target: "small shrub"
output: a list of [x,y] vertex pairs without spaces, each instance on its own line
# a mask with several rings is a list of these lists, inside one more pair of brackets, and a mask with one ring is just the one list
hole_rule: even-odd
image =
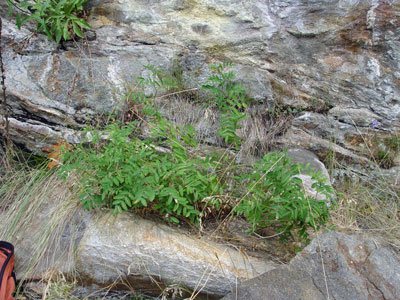
[[292,164],[290,159],[286,157],[284,152],[271,152],[266,155],[255,165],[252,173],[239,176],[237,181],[242,183],[242,188],[246,193],[239,204],[235,209],[235,213],[239,215],[243,215],[248,222],[252,225],[252,232],[265,227],[275,226],[284,239],[292,235],[293,230],[299,230],[299,237],[307,238],[307,229],[311,228],[318,230],[322,225],[326,224],[329,214],[328,202],[332,201],[332,195],[333,191],[331,187],[325,184],[326,179],[322,177],[321,173],[315,172],[309,172],[314,182],[313,187],[319,193],[325,195],[327,200],[317,200],[313,197],[307,196],[303,187],[301,179],[297,177],[304,168],[301,164]]
[[84,19],[78,16],[83,10],[83,6],[88,0],[23,0],[19,1],[7,0],[9,14],[11,17],[14,9],[17,11],[16,18],[16,23],[19,29],[20,29],[23,24],[29,21],[35,21],[37,24],[36,32],[44,32],[50,40],[55,40],[58,44],[62,40],[60,39],[69,40],[76,36],[83,38],[83,29],[90,29],[90,27]]

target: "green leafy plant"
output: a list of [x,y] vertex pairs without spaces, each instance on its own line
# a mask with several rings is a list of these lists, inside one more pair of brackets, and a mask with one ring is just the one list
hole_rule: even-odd
[[[82,185],[81,202],[85,208],[107,207],[113,209],[115,214],[130,210],[150,210],[175,223],[183,219],[195,224],[199,223],[206,208],[216,212],[223,204],[225,209],[234,207],[232,213],[243,217],[252,225],[252,232],[267,226],[275,226],[285,239],[295,231],[302,237],[307,237],[307,228],[319,229],[326,221],[329,214],[327,203],[331,198],[331,190],[319,173],[311,173],[315,190],[327,196],[327,201],[317,201],[305,193],[301,179],[295,176],[300,174],[303,167],[299,165],[293,165],[283,152],[269,153],[248,172],[239,171],[239,166],[233,163],[234,158],[225,153],[200,155],[194,150],[198,148],[197,133],[192,126],[178,126],[163,117],[153,102],[153,95],[146,96],[142,90],[131,94],[126,98],[142,111],[136,113],[138,117],[127,123],[117,122],[108,125],[104,130],[86,129],[86,142],[75,146],[74,151],[63,151],[60,173],[65,177],[74,172],[80,174]],[[215,95],[214,102],[221,110],[222,116],[220,120],[222,128],[231,126],[231,135],[221,131],[221,136],[238,146],[241,140],[233,133],[245,115],[242,111],[246,106],[247,99],[243,88],[232,83],[234,72],[223,73],[223,65],[214,67],[218,74],[209,80],[215,84],[205,87]],[[153,73],[146,78],[141,78],[140,82],[156,88],[165,88],[174,84],[166,81],[162,72],[153,67],[148,67]],[[146,122],[146,126],[149,130],[146,136],[140,136],[138,128],[141,122]],[[233,183],[237,186],[232,188]]]
[[313,197],[306,194],[301,179],[297,177],[304,168],[301,164],[292,164],[290,159],[286,157],[284,152],[271,152],[266,155],[257,163],[256,163],[252,172],[239,176],[237,182],[242,184],[242,190],[247,191],[235,209],[236,215],[243,215],[247,221],[251,224],[253,232],[264,227],[274,226],[284,239],[292,235],[293,230],[298,230],[299,237],[307,238],[307,229],[312,228],[318,230],[322,225],[326,224],[329,214],[329,204],[332,200],[333,191],[331,186],[325,184],[326,179],[318,172],[308,172],[312,177],[313,183],[312,187],[320,194],[325,196],[327,200],[317,200]]
[[220,110],[222,115],[219,119],[220,123],[220,128],[217,133],[223,138],[226,143],[235,145],[237,150],[241,143],[240,138],[236,135],[236,130],[240,128],[240,122],[248,117],[244,112],[247,106],[247,104],[253,100],[246,96],[244,87],[240,86],[234,81],[236,76],[235,72],[231,71],[225,72],[226,69],[235,66],[230,62],[225,62],[218,65],[211,65],[210,69],[215,73],[208,78],[207,84],[202,86],[202,88],[211,92],[212,96],[211,103],[216,105]]
[[60,39],[69,40],[76,36],[83,38],[83,29],[90,29],[89,24],[82,18],[78,16],[83,10],[83,6],[88,0],[23,0],[21,1],[7,0],[9,15],[12,16],[14,8],[17,11],[16,16],[16,23],[19,29],[20,29],[23,24],[29,21],[35,21],[37,24],[36,32],[44,32],[50,40],[55,40],[58,44],[62,40]]
[[[135,131],[136,121],[124,125],[116,123],[108,125],[104,131],[87,131],[91,139],[86,141],[87,145],[77,145],[74,151],[65,152],[63,156],[63,165],[60,170],[64,177],[75,169],[82,177],[83,188],[81,198],[83,206],[88,209],[105,206],[113,208],[115,213],[146,207],[158,213],[174,223],[178,223],[180,218],[185,218],[196,224],[201,216],[201,206],[214,202],[202,200],[223,191],[223,186],[212,172],[216,167],[216,157],[208,156],[201,158],[191,156],[189,149],[196,146],[197,142],[194,138],[196,133],[193,128],[189,126],[184,128],[175,126],[159,114],[152,104],[151,99],[146,97],[142,94],[133,94],[130,98],[140,102],[147,114],[153,118],[148,122],[152,132],[151,138],[143,139],[131,135]],[[157,150],[157,146],[165,146],[165,151]]]

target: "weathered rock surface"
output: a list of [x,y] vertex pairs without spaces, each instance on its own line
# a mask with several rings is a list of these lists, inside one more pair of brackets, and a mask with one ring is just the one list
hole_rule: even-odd
[[319,172],[326,178],[329,183],[330,181],[330,177],[328,172],[324,164],[320,161],[316,155],[309,151],[302,149],[296,148],[298,149],[288,149],[286,156],[287,157],[291,159],[293,163],[297,163],[302,165],[305,166],[309,165],[309,170],[313,170],[317,172]]
[[337,300],[359,300],[371,299],[394,300],[400,298],[400,256],[397,250],[380,245],[375,239],[366,235],[348,234],[336,232],[328,232],[319,236],[319,242],[316,238],[287,265],[278,268],[239,285],[237,294],[233,293],[223,298],[225,300],[231,299],[246,300],[261,299],[265,300],[292,299],[328,299]]
[[[0,227],[0,237],[12,241],[15,246],[17,278],[40,280],[61,274],[76,276],[83,284],[103,286],[113,284],[129,283],[134,289],[149,294],[159,295],[163,287],[170,286],[184,287],[214,296],[223,296],[233,290],[238,281],[252,278],[280,266],[266,258],[262,250],[249,253],[190,234],[184,230],[167,226],[126,213],[114,216],[106,210],[91,212],[86,211],[80,206],[78,197],[72,194],[67,186],[57,180],[51,182],[52,190],[48,186],[39,192],[40,199],[31,203],[20,203],[23,207],[0,207],[0,219],[11,226]],[[25,212],[17,211],[16,215],[27,214],[22,218],[17,217],[10,211],[21,209]]]
[[292,159],[292,163],[299,164],[303,165],[304,167],[308,166],[308,168],[303,170],[297,177],[301,179],[305,190],[307,194],[313,197],[318,200],[325,200],[327,199],[326,195],[318,193],[316,189],[312,187],[314,181],[311,175],[307,174],[310,171],[320,172],[326,180],[325,184],[332,186],[329,174],[324,164],[320,161],[316,155],[309,151],[302,149],[288,149],[286,156]]
[[213,295],[223,296],[234,289],[238,280],[254,277],[277,267],[277,264],[250,256],[232,249],[209,241],[186,235],[180,230],[141,219],[130,214],[123,214],[114,217],[110,214],[105,214],[94,220],[85,233],[77,253],[77,270],[83,279],[92,282],[103,285],[124,280],[132,281],[137,289],[138,282],[147,282],[147,293],[150,286],[156,287],[156,293],[161,291],[151,281],[156,281],[160,284],[178,284]]
[[[11,110],[10,135],[16,141],[37,152],[60,139],[76,143],[78,139],[73,133],[89,120],[97,119],[122,105],[122,97],[138,76],[146,75],[143,65],[152,64],[169,71],[180,66],[186,87],[198,87],[209,75],[209,64],[230,59],[236,64],[235,69],[250,95],[257,99],[260,121],[268,119],[268,109],[277,104],[302,110],[292,122],[288,133],[280,137],[279,143],[293,147],[299,147],[314,151],[322,158],[330,151],[338,152],[338,156],[354,163],[365,163],[369,153],[364,141],[376,135],[398,131],[400,127],[400,3],[395,0],[333,0],[305,1],[301,0],[245,1],[208,0],[204,1],[193,0],[141,1],[122,0],[116,1],[92,0],[87,3],[90,10],[89,22],[93,28],[86,41],[68,42],[59,47],[45,38],[42,34],[25,39],[30,33],[27,29],[18,30],[13,22],[4,20],[3,36],[4,58],[9,109]],[[1,6],[1,16],[7,16],[4,2]],[[213,124],[204,112],[204,124]],[[380,125],[375,129],[369,128],[374,120]]]

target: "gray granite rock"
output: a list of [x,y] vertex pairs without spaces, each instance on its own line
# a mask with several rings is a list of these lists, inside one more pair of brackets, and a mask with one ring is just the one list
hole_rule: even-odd
[[326,296],[317,289],[314,285],[311,277],[304,272],[290,267],[285,266],[277,269],[273,272],[269,272],[240,284],[235,292],[221,299],[230,300],[236,299],[241,300],[286,300],[290,299],[303,300],[326,300]]
[[320,161],[316,155],[309,151],[302,149],[296,148],[298,149],[289,149],[287,152],[286,156],[290,158],[291,159],[293,163],[298,163],[304,166],[305,166],[309,165],[309,169],[312,170],[312,169],[316,171],[317,172],[321,172],[326,178],[329,183],[330,179],[329,174],[324,164]]
[[176,284],[209,294],[223,296],[233,290],[237,281],[254,277],[279,266],[271,261],[264,261],[210,241],[187,235],[183,231],[140,218],[126,213],[115,216],[109,214],[102,214],[91,223],[81,240],[77,254],[77,270],[82,280],[101,285],[127,280],[137,287],[145,282],[157,289],[153,281],[157,281],[161,284]]
[[237,289],[237,297],[235,293],[222,298],[226,300],[231,299],[246,300],[261,299],[265,300],[292,299],[306,300],[311,299],[327,299],[338,300],[357,300],[374,299],[395,300],[400,298],[400,256],[397,250],[381,244],[375,239],[367,235],[350,234],[335,232],[326,232],[315,239],[287,265],[271,271],[241,284]]
[[[294,0],[248,1],[204,0],[182,1],[178,0],[156,1],[122,0],[118,1],[92,0],[87,3],[91,27],[87,41],[66,42],[60,47],[46,39],[45,35],[30,36],[30,29],[34,26],[28,24],[19,32],[11,19],[6,18],[6,4],[0,4],[0,13],[4,18],[3,30],[4,62],[6,68],[8,101],[11,117],[16,121],[11,124],[11,138],[39,154],[45,143],[49,145],[60,139],[74,140],[67,131],[78,130],[87,123],[121,107],[123,95],[134,86],[136,77],[146,75],[143,65],[152,64],[165,71],[171,70],[177,63],[183,72],[182,77],[186,88],[199,87],[210,76],[209,64],[229,60],[233,61],[240,81],[260,105],[260,114],[269,115],[265,110],[277,104],[304,111],[292,121],[292,127],[277,143],[292,147],[301,147],[317,153],[321,159],[326,151],[334,151],[349,162],[364,163],[368,155],[362,137],[398,131],[400,127],[400,76],[399,63],[400,7],[398,1],[353,0],[311,1]],[[33,125],[47,127],[31,136],[28,132]],[[370,125],[375,119],[380,127],[371,131]],[[215,138],[209,138],[206,142],[219,143]],[[294,139],[293,132],[304,132]],[[214,131],[212,125],[205,132]]]
[[310,171],[320,172],[324,176],[326,180],[326,184],[332,186],[330,178],[328,171],[323,163],[319,160],[317,156],[311,152],[303,149],[288,149],[286,156],[292,160],[292,163],[297,163],[302,165],[306,167],[308,164],[309,168],[302,170],[301,174],[295,176],[302,180],[303,186],[307,194],[313,197],[318,200],[326,200],[327,198],[326,196],[319,193],[312,186],[314,182],[311,175],[307,174]]

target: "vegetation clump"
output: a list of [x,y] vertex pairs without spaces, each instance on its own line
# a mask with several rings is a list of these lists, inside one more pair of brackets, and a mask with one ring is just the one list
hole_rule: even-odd
[[[230,178],[223,166],[231,156],[215,152],[210,154],[198,153],[199,143],[196,138],[197,132],[192,126],[178,126],[163,117],[153,103],[153,95],[145,95],[143,91],[131,93],[128,98],[142,111],[130,122],[121,123],[115,122],[100,130],[89,127],[86,131],[87,137],[86,142],[76,146],[73,151],[64,151],[60,172],[65,177],[74,172],[78,172],[82,178],[81,202],[85,208],[108,207],[113,209],[116,214],[129,210],[146,209],[156,212],[171,222],[179,223],[182,219],[198,225],[204,216],[205,209],[218,211],[222,205],[226,206],[226,198],[231,209],[229,215],[241,215],[251,224],[252,232],[268,226],[274,226],[280,235],[285,238],[296,232],[303,238],[307,238],[307,229],[311,228],[318,229],[326,223],[329,212],[327,203],[332,197],[333,192],[319,173],[311,173],[317,191],[327,196],[327,201],[318,201],[311,196],[306,195],[300,178],[296,177],[304,167],[290,162],[283,152],[269,153],[250,169],[232,174],[241,174]],[[246,96],[244,88],[235,83],[235,72],[225,70],[233,65],[226,63],[212,67],[214,73],[203,88],[209,92],[221,116],[219,134],[227,144],[239,149],[241,141],[235,130],[240,127],[240,121],[248,117],[245,113],[246,104],[250,101]],[[147,78],[139,79],[143,86],[148,83],[154,88],[162,87],[167,90],[174,86],[173,81],[165,79],[155,67],[147,67],[154,73]],[[139,126],[143,121],[150,130],[150,134],[142,134]],[[227,165],[231,168],[240,168],[231,160]]]
[[12,16],[15,9],[16,13],[16,23],[19,29],[20,29],[22,25],[29,21],[33,21],[37,23],[36,31],[45,33],[49,40],[55,40],[58,44],[62,39],[66,40],[70,40],[77,36],[83,39],[83,29],[90,29],[89,24],[82,18],[83,6],[88,0],[49,0],[45,1],[41,0],[23,0],[19,1],[7,0],[9,16]]
[[247,173],[239,176],[238,181],[246,192],[240,202],[235,209],[235,213],[239,215],[243,215],[252,227],[252,231],[263,228],[272,226],[277,228],[278,233],[281,233],[283,238],[286,239],[294,229],[298,229],[298,236],[307,238],[307,228],[319,229],[321,225],[326,224],[329,213],[329,207],[332,200],[333,191],[332,187],[326,184],[326,180],[321,173],[312,171],[308,172],[314,182],[312,187],[316,190],[318,194],[323,195],[325,200],[316,200],[315,197],[307,195],[301,179],[297,176],[307,168],[299,164],[292,164],[285,152],[270,152],[254,165],[251,173]]

